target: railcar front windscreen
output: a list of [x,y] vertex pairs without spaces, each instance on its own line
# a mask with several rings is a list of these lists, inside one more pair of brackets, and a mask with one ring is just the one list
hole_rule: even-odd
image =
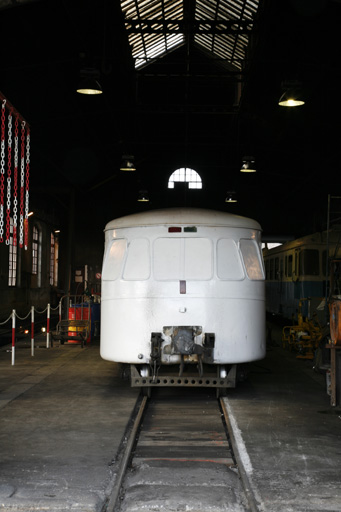
[[257,245],[253,240],[247,239],[241,239],[240,244],[242,254],[248,277],[252,280],[264,280],[264,274],[263,267],[261,261],[260,252]]
[[235,241],[231,239],[219,239],[217,245],[217,274],[220,280],[240,280],[244,279],[245,275],[237,245]]
[[150,257],[149,240],[145,238],[139,238],[131,240],[129,244],[129,249],[127,254],[127,258],[124,266],[123,275],[123,280],[145,280],[149,279],[151,270]]
[[153,250],[154,276],[156,280],[208,280],[212,278],[213,272],[213,248],[211,240],[204,238],[158,238],[154,244]]
[[102,280],[116,280],[121,274],[123,261],[126,250],[127,245],[127,241],[124,239],[113,239],[108,247],[104,256],[103,268],[102,271]]

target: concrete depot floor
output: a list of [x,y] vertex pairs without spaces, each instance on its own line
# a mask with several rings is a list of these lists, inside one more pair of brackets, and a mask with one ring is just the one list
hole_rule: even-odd
[[341,410],[339,406],[331,407],[327,390],[325,373],[319,373],[313,370],[314,361],[298,358],[297,353],[283,350],[281,340],[282,330],[274,325],[270,343],[268,342],[266,359],[250,365],[248,379],[229,392],[226,402],[227,408],[237,432],[237,440],[241,457],[260,511],[279,512],[341,511]]
[[35,356],[31,357],[30,344],[20,343],[16,349],[15,365],[11,366],[11,355],[4,346],[0,352],[0,510],[17,511],[43,510],[62,511],[100,511],[113,478],[112,465],[139,392],[136,388],[132,390],[127,382],[121,380],[117,365],[102,360],[99,355],[99,343],[90,344],[84,350],[78,345],[59,345],[46,349],[42,339],[36,343]]
[[[100,511],[113,481],[112,465],[138,394],[138,390],[131,389],[126,381],[121,380],[118,365],[101,360],[99,353],[99,345],[96,341],[83,349],[78,345],[64,345],[46,349],[43,341],[36,340],[35,356],[30,356],[30,343],[20,342],[16,350],[15,366],[11,365],[10,347],[0,347],[0,511]],[[326,390],[325,376],[312,371],[312,361],[296,359],[296,355],[282,349],[279,339],[280,333],[274,329],[265,360],[250,365],[248,379],[229,392],[225,401],[235,429],[239,450],[260,511],[275,512],[341,511],[341,412],[339,407],[332,408]]]

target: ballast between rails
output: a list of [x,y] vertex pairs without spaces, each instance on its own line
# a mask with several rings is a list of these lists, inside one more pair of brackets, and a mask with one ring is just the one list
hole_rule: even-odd
[[[123,438],[116,461],[117,465],[114,476],[108,487],[107,496],[102,512],[113,512],[121,509],[121,503],[129,493],[129,484],[125,481],[130,463],[135,471],[139,471],[138,466],[142,462],[133,464],[134,453],[140,442],[141,427],[145,427],[145,433],[142,446],[147,447],[150,441],[146,442],[152,430],[157,437],[156,429],[151,427],[147,417],[150,403],[150,399],[141,393],[138,397],[128,426]],[[246,508],[249,512],[260,512],[258,506],[247,461],[248,456],[240,452],[237,428],[234,420],[230,416],[230,408],[225,398],[218,398],[218,405],[228,441],[231,458],[234,462],[233,468],[238,474],[245,500]],[[174,461],[178,460],[197,463],[205,461],[205,456],[197,458],[186,455],[186,460],[179,451],[175,457],[151,454],[140,453],[141,461],[146,456],[146,461],[153,460],[164,461],[164,465],[159,466],[158,478],[162,478],[162,468],[167,468],[167,461]],[[162,431],[161,437],[163,446],[167,446],[167,426]],[[194,441],[191,441],[191,447],[200,445],[201,441],[194,436]],[[172,425],[175,430],[173,442],[177,440],[176,426]],[[152,406],[153,410],[152,417],[155,413],[155,407],[158,401],[157,399]],[[210,461],[215,460],[214,455],[210,454]],[[167,479],[164,485],[173,485]],[[229,465],[228,459],[224,459],[224,464]],[[183,441],[180,446],[186,446]],[[158,495],[156,490],[154,498]],[[222,445],[220,440],[220,451]],[[149,492],[145,491],[147,496]]]

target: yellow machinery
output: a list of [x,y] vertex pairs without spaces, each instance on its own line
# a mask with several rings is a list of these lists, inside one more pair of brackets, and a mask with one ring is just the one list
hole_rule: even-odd
[[329,310],[330,314],[330,336],[332,345],[341,345],[341,259],[335,259],[331,261],[331,265],[330,274],[331,274],[330,283]]
[[322,329],[315,313],[312,318],[313,319],[304,318],[302,314],[302,302],[310,299],[302,299],[299,301],[298,312],[298,320],[296,325],[283,326],[282,337],[283,348],[287,348],[290,350],[296,350],[298,353],[297,358],[308,359],[314,359],[314,352],[318,347],[323,335]]

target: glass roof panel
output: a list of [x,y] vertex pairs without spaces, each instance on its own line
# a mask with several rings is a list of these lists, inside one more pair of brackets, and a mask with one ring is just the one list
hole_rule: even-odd
[[[184,44],[188,38],[192,37],[197,46],[202,48],[236,68],[241,69],[249,40],[249,34],[253,27],[253,20],[258,10],[259,0],[196,0],[192,19],[186,19],[183,0],[121,0],[121,6],[136,68],[142,67],[175,48]],[[185,26],[191,28],[186,32]]]

